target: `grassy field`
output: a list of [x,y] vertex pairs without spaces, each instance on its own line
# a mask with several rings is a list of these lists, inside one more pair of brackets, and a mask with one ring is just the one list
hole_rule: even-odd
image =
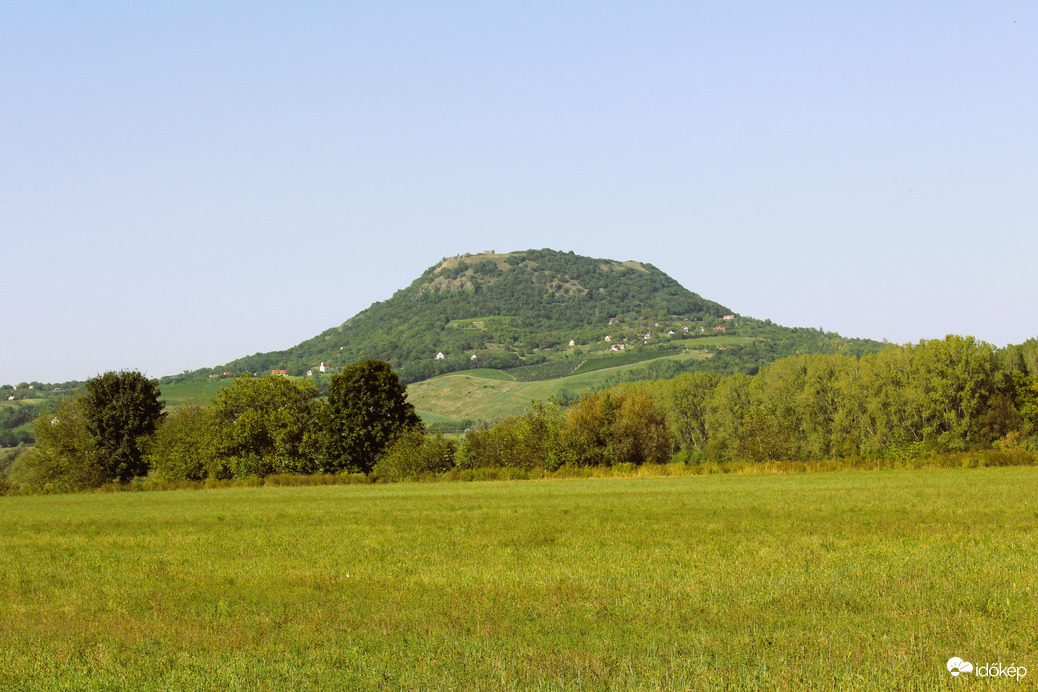
[[207,404],[216,396],[220,389],[233,383],[233,378],[227,378],[200,380],[182,383],[160,385],[160,398],[165,401],[167,407],[173,407],[192,404]]
[[436,430],[451,429],[457,427],[459,422],[455,419],[423,411],[416,411],[424,424],[430,429]]
[[[24,690],[315,689],[864,689],[869,690],[1028,689],[1038,676],[1038,468],[947,470],[608,480],[306,487],[0,498],[0,688]],[[972,662],[1026,665],[1032,672],[1021,681],[949,675],[944,663],[954,655]]]
[[[487,377],[484,372],[497,373],[501,372],[477,370],[452,373],[408,385],[408,398],[425,419],[428,414],[433,414],[437,419],[498,421],[508,416],[522,414],[533,400],[541,401],[564,393],[572,397],[605,386],[610,378],[625,371],[646,366],[646,361],[545,381],[520,382],[495,376]],[[703,351],[692,351],[687,353],[663,356],[667,359],[681,360],[705,358],[709,355]]]

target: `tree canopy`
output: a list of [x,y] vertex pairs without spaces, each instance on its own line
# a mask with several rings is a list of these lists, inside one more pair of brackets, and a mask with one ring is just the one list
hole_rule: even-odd
[[366,473],[372,469],[379,456],[399,433],[407,429],[421,426],[420,420],[406,397],[406,389],[386,361],[369,359],[346,367],[332,378],[329,390],[328,403],[330,417],[329,424],[328,456],[339,469]]
[[82,405],[87,428],[99,455],[102,470],[107,479],[124,482],[138,476],[146,475],[148,468],[144,460],[145,447],[149,436],[153,434],[163,414],[164,405],[159,398],[158,381],[146,379],[142,373],[134,371],[105,372],[85,383]]
[[89,381],[81,394],[58,402],[33,422],[38,446],[27,462],[32,484],[59,489],[84,488],[144,476],[151,468],[164,480],[250,477],[286,473],[376,473],[372,478],[398,479],[502,467],[524,472],[557,470],[561,466],[639,465],[669,462],[748,462],[918,458],[933,454],[972,454],[983,449],[1007,459],[1038,452],[1038,378],[1028,364],[1029,352],[1000,351],[974,338],[951,336],[859,356],[847,353],[804,354],[778,359],[754,375],[693,372],[669,379],[628,383],[585,395],[571,407],[560,401],[534,402],[527,412],[495,424],[471,426],[461,441],[427,436],[399,378],[386,361],[366,359],[330,376],[326,402],[312,380],[273,375],[261,378],[241,377],[223,389],[208,406],[188,406],[164,416],[155,385],[138,373],[109,373]]
[[110,481],[124,482],[147,474],[149,469],[145,454],[150,440],[163,416],[164,404],[159,398],[158,383],[135,371],[105,372],[87,381],[81,394],[60,401],[43,411],[35,420],[36,451],[31,462],[31,475],[36,483],[76,488],[94,487]]
[[217,427],[214,453],[225,467],[221,472],[241,477],[274,473],[310,473],[323,470],[323,424],[326,419],[326,408],[315,385],[308,379],[294,380],[278,375],[269,375],[262,378],[238,377],[231,386],[221,389],[211,410]]

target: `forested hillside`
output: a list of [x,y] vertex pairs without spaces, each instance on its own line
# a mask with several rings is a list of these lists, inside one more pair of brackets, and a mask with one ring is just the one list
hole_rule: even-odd
[[62,383],[43,383],[35,381],[0,385],[0,448],[14,447],[20,444],[30,444],[33,440],[30,423],[47,405],[64,397],[77,390],[83,383],[74,381]]
[[[471,256],[443,260],[387,301],[377,303],[341,324],[284,352],[254,356],[229,363],[229,369],[261,371],[281,365],[292,374],[302,374],[322,360],[337,367],[368,357],[383,358],[402,370],[406,381],[446,371],[463,369],[474,353],[481,367],[501,368],[545,360],[551,350],[568,345],[570,340],[583,344],[602,341],[610,320],[633,325],[662,316],[679,315],[688,320],[720,319],[729,309],[692,293],[653,266],[596,259],[547,250]],[[436,354],[445,354],[439,363]]]
[[381,358],[391,363],[406,383],[440,374],[472,368],[504,369],[567,358],[582,358],[592,354],[693,345],[694,340],[721,334],[746,336],[746,340],[703,368],[748,372],[775,358],[799,352],[872,352],[881,346],[875,342],[845,339],[813,329],[790,329],[737,315],[729,308],[691,292],[651,264],[591,258],[547,249],[503,254],[488,253],[445,258],[386,301],[376,303],[340,325],[285,351],[256,354],[210,369],[163,380],[174,381],[213,374],[286,370],[289,375],[305,375],[323,363],[334,370],[366,358]]

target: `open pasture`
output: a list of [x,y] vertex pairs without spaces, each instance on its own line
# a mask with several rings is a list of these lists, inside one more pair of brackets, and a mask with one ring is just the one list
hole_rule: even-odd
[[[945,471],[899,471],[601,480],[303,487],[0,498],[0,688],[9,689],[777,689],[1026,689],[1038,674],[1038,468],[1001,468]],[[944,664],[950,658],[1025,666],[1032,672],[1022,682],[950,676]]]

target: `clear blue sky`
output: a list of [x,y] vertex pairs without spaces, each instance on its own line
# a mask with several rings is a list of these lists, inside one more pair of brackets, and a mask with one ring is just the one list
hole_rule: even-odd
[[1032,0],[959,2],[550,2],[440,3],[14,2],[0,6],[0,272],[5,290],[0,353],[0,383],[84,379],[109,369],[137,368],[154,377],[223,363],[242,355],[289,347],[390,296],[445,255],[548,247],[593,256],[653,263],[692,290],[748,316],[901,343],[965,333],[1000,346],[1038,336],[1038,9]]

